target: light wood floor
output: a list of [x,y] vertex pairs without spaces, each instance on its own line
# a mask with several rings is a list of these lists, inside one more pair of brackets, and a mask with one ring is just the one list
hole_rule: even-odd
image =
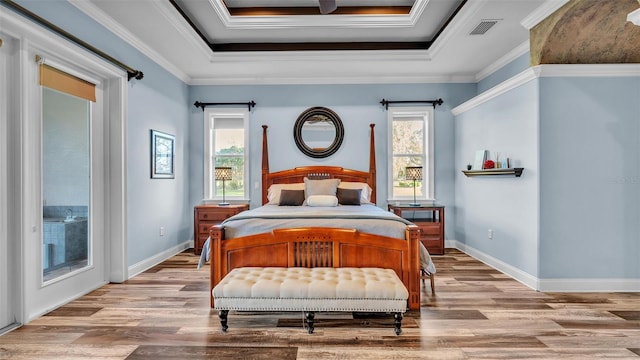
[[208,308],[208,267],[196,271],[197,257],[186,251],[123,284],[107,285],[0,338],[0,359],[351,359],[590,359],[599,358],[640,359],[640,293],[542,293],[536,292],[460,252],[449,249],[445,256],[433,256],[438,272],[435,295],[423,291],[423,305],[420,311],[407,312],[403,324],[403,334],[395,336],[389,319],[355,319],[349,314],[329,313],[317,315],[315,334],[309,335],[302,327],[302,315],[298,313],[229,313],[229,333],[221,333],[217,312]]

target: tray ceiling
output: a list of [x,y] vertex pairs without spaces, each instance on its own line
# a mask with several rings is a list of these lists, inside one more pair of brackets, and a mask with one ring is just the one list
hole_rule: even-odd
[[[528,48],[528,29],[522,21],[533,22],[564,4],[566,0],[337,0],[337,10],[329,14],[320,14],[317,0],[129,0],[125,2],[109,0],[67,0],[114,32],[182,80],[190,84],[233,84],[455,82],[475,81],[490,69],[496,62],[525,53]],[[477,36],[470,33],[481,30]]]

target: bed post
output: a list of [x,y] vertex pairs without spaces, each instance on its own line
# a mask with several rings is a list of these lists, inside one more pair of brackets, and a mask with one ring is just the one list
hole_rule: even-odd
[[376,202],[376,195],[377,189],[376,184],[376,166],[375,149],[374,130],[375,124],[371,122],[370,126],[371,130],[370,141],[370,160],[369,167],[370,185],[372,189],[376,189],[371,195],[371,202],[375,204]]
[[419,248],[420,236],[420,230],[418,226],[414,225],[407,225],[406,238],[410,249],[409,254],[410,254],[409,275],[407,287],[409,292],[409,296],[408,301],[410,309],[415,310],[420,308],[420,300],[421,296],[420,283],[420,252]]
[[221,264],[222,254],[221,243],[224,237],[224,227],[217,225],[212,225],[209,232],[210,238],[209,258],[210,270],[210,285],[209,289],[210,307],[214,308],[214,300],[212,291],[215,285],[220,282],[223,276],[222,272],[224,264]]
[[262,205],[267,203],[267,177],[269,173],[268,145],[267,136],[267,131],[268,125],[262,125],[263,130],[262,141],[262,184],[261,188],[262,196]]

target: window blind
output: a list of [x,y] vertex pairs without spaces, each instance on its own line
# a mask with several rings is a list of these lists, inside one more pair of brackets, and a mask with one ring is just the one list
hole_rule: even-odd
[[95,84],[89,82],[50,66],[46,64],[40,64],[40,85],[71,95],[95,102],[96,100]]

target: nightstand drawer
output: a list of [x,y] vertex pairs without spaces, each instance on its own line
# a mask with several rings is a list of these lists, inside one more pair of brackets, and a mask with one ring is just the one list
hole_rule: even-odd
[[198,220],[203,221],[222,221],[231,216],[234,215],[234,212],[222,212],[218,211],[214,212],[207,211],[203,211],[198,213]]
[[249,209],[249,204],[234,204],[222,206],[221,205],[210,205],[200,205],[194,207],[194,254],[200,254],[205,241],[209,235],[210,226],[219,224],[228,218],[241,212]]
[[427,248],[428,252],[432,255],[440,255],[444,254],[444,245],[441,240],[440,236],[420,236],[420,240],[425,247]]
[[218,222],[200,222],[198,228],[199,229],[198,232],[200,234],[206,234],[208,237],[210,227],[213,225],[216,225],[220,223]]
[[433,224],[429,224],[419,223],[421,224],[416,224],[420,227],[421,234],[428,235],[438,235],[438,237],[441,233],[441,225],[438,223]]
[[444,206],[434,205],[424,205],[420,206],[404,205],[397,204],[397,205],[388,204],[388,209],[398,216],[401,216],[408,211],[412,216],[408,219],[412,222],[419,228],[419,240],[427,249],[431,255],[440,255],[444,254],[444,247],[445,211]]

